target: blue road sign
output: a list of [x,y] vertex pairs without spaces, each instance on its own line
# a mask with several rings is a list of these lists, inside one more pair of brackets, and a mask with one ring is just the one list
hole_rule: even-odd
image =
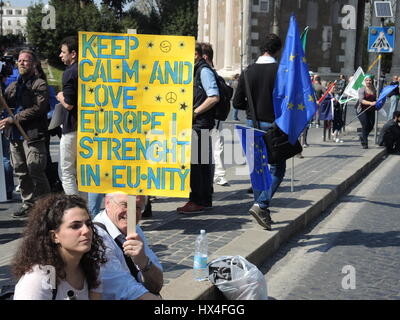
[[368,52],[373,52],[388,53],[393,52],[394,48],[395,38],[395,27],[383,27],[373,26],[369,28],[368,39]]

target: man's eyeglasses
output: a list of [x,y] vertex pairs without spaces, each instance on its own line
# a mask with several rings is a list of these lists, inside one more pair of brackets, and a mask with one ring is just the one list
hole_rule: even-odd
[[[119,208],[123,210],[127,210],[128,208],[128,203],[126,202],[117,202],[112,198],[111,197],[112,202],[116,204]],[[142,208],[138,206],[136,207],[136,211],[138,211],[142,214],[144,212],[144,208]]]

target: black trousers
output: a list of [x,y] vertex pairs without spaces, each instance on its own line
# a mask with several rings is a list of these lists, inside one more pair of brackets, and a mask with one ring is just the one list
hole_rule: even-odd
[[375,110],[373,111],[367,111],[358,115],[358,118],[361,124],[362,128],[362,130],[360,136],[361,144],[364,145],[368,146],[368,136],[374,127],[375,121]]
[[191,169],[190,184],[191,190],[189,200],[198,205],[205,206],[212,206],[213,180],[212,148],[210,130],[208,129],[193,129],[192,134],[192,158]]

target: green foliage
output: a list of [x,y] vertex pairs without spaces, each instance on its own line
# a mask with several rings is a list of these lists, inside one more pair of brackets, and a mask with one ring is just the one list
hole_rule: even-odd
[[120,10],[127,4],[136,0],[124,0],[120,1],[104,0],[99,8],[93,0],[49,0],[49,4],[55,8],[55,29],[42,29],[42,21],[48,13],[42,13],[43,3],[35,3],[29,7],[27,22],[28,41],[39,50],[41,56],[48,59],[49,63],[61,67],[61,62],[59,58],[59,47],[62,40],[65,36],[76,35],[80,31],[113,32],[119,33],[124,32],[129,28],[136,29],[138,33],[147,34],[197,35],[197,10],[198,0],[160,0],[156,1],[148,0],[147,4],[149,9],[148,13],[143,13],[132,7],[127,13]]
[[164,11],[162,17],[162,26],[163,34],[169,34],[189,36],[197,36],[197,1],[189,0],[185,0],[183,1],[179,1],[179,4],[173,8],[169,7],[169,11],[168,13]]
[[116,14],[120,19],[123,15],[123,9],[126,4],[132,2],[134,2],[134,0],[102,0],[102,6],[108,9],[111,9],[115,15]]
[[134,22],[137,26],[138,33],[147,34],[189,35],[197,37],[197,12],[198,0],[177,0],[173,1],[167,0],[150,1],[150,0],[146,3],[149,9],[149,13],[145,14],[132,7],[127,13],[124,20],[124,24],[128,24]]
[[115,17],[114,13],[103,6],[100,10],[93,1],[76,1],[50,0],[48,4],[54,6],[56,14],[55,19],[56,29],[42,29],[42,21],[45,16],[42,12],[43,3],[35,4],[29,8],[27,23],[28,39],[35,47],[39,48],[40,54],[44,57],[48,58],[49,62],[54,65],[62,65],[59,56],[59,47],[62,40],[66,37],[72,35],[77,35],[79,31],[116,32],[123,32],[123,25]]

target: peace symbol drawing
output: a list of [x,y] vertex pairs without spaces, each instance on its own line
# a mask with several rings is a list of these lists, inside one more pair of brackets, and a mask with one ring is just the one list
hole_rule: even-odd
[[160,48],[163,53],[168,53],[171,49],[172,46],[170,42],[168,41],[162,41],[160,44]]
[[176,102],[177,100],[177,94],[173,92],[168,92],[166,95],[166,101],[171,104]]

